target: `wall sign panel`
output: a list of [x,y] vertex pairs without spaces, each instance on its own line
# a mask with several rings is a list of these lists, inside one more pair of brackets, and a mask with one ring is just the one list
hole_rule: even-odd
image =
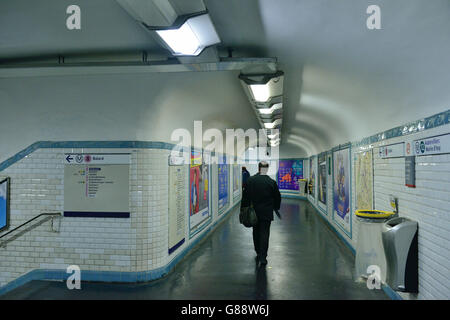
[[64,216],[69,217],[94,217],[117,218],[129,218],[130,214],[129,203],[129,172],[130,154],[65,154],[64,179]]
[[168,207],[169,215],[169,254],[173,253],[178,248],[185,242],[185,227],[186,211],[185,202],[186,180],[186,174],[187,168],[183,165],[171,165],[169,168],[169,209]]
[[414,145],[413,149],[414,155],[420,156],[423,155],[442,154],[446,153],[450,153],[450,134],[443,135],[432,137],[424,139],[415,140],[413,144]]
[[382,158],[389,158],[404,157],[405,153],[405,146],[404,142],[400,142],[402,143],[398,143],[385,146],[380,146],[379,149],[379,156]]

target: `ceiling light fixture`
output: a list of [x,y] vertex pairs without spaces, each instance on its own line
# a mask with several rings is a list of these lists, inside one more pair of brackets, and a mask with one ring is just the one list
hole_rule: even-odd
[[279,131],[281,128],[283,114],[283,90],[284,72],[280,71],[277,71],[272,73],[250,74],[245,74],[241,73],[239,76],[242,85],[250,101],[258,119],[262,127],[266,129],[267,145],[272,146],[277,146],[281,141]]
[[245,87],[247,87],[251,94],[253,101],[257,103],[264,103],[269,101],[273,97],[277,96],[281,96],[283,92],[283,82],[284,74],[282,71],[278,71],[272,74],[258,74],[248,75],[240,74],[239,77]]
[[208,13],[202,12],[203,13],[192,15],[182,16],[177,19],[173,26],[168,28],[146,27],[150,30],[155,31],[157,35],[161,38],[166,46],[171,50],[173,55],[178,56],[197,56],[207,47],[221,42],[216,30]]
[[258,108],[259,113],[262,114],[266,115],[271,114],[277,110],[281,110],[282,108],[282,103],[277,103],[273,105],[269,108]]
[[282,120],[280,119],[276,119],[275,121],[271,123],[265,122],[264,125],[266,129],[272,129],[282,124]]

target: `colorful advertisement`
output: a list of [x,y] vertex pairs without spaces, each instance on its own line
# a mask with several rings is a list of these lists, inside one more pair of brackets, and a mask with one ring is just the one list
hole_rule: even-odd
[[0,182],[0,231],[8,227],[8,219],[9,215],[8,214],[9,206],[8,202],[9,190],[9,179],[5,179],[1,181]]
[[309,159],[309,193],[311,196],[311,197],[315,198],[316,177],[316,176],[314,159],[315,160],[317,158],[313,157]]
[[229,202],[229,166],[226,162],[226,157],[223,158],[223,162],[222,164],[218,163],[218,206],[219,214],[223,213],[225,208],[228,206]]
[[239,164],[233,164],[233,197],[238,197],[240,193],[239,187],[239,183],[242,174],[241,171]]
[[318,157],[318,201],[325,205],[327,204],[327,167],[326,159],[327,160],[326,154],[324,154]]
[[344,231],[351,236],[351,225],[350,202],[351,195],[350,192],[350,149],[346,148],[333,153],[333,218]]
[[373,151],[364,151],[366,152],[357,153],[355,157],[355,172],[356,194],[356,210],[373,210],[374,205],[373,204]]
[[299,191],[299,180],[303,178],[303,160],[297,160],[291,159],[293,160],[279,160],[279,165],[277,179],[278,185],[280,190]]
[[209,208],[209,165],[204,163],[200,152],[192,151],[191,155],[189,192],[190,196],[189,206],[190,218],[190,237],[199,232],[207,220],[210,220],[211,214]]

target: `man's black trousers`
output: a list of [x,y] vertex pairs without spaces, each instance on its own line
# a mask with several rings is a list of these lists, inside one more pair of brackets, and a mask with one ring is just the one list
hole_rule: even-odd
[[269,240],[271,220],[258,220],[257,224],[253,228],[253,237],[254,247],[257,254],[260,260],[264,260],[267,256],[267,253],[269,245]]

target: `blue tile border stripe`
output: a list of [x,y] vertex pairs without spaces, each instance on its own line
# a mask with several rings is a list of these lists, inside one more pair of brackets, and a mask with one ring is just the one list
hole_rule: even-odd
[[[0,171],[4,170],[10,166],[24,158],[38,149],[84,149],[82,148],[90,149],[94,148],[101,149],[149,149],[172,150],[176,145],[171,143],[152,141],[38,141],[29,146],[8,159],[0,163]],[[200,151],[198,149],[192,148],[192,150]],[[214,156],[216,152],[210,153]],[[224,154],[216,153],[220,156]],[[189,148],[182,148],[185,149],[189,150]]]
[[[198,235],[196,239],[177,256],[165,266],[156,269],[138,272],[123,272],[105,271],[81,270],[81,281],[115,282],[122,283],[130,283],[147,282],[159,279],[166,275],[197,245],[205,238],[210,235],[212,230],[230,216],[230,213],[241,203],[239,202],[230,207],[224,214],[223,213],[214,224],[210,224],[204,231],[202,234]],[[63,269],[35,269],[6,284],[0,288],[0,296],[17,288],[24,285],[29,282],[35,280],[60,280],[65,281],[70,275]]]
[[403,300],[403,298],[389,286],[386,284],[382,284],[382,289],[388,296],[391,300]]
[[[107,148],[152,149],[162,149],[171,150],[176,145],[171,143],[152,141],[62,141],[58,142],[52,141],[39,141],[31,145],[0,164],[0,171],[2,171],[18,161],[22,159],[34,151],[41,148]],[[450,123],[450,109],[448,110],[426,118],[408,123],[362,139],[355,142],[349,142],[332,148],[331,151],[339,150],[348,146],[357,147],[370,144],[384,140],[415,133],[445,125]]]
[[449,110],[439,113],[423,119],[411,122],[407,124],[396,127],[362,139],[358,141],[352,143],[352,147],[357,147],[374,143],[384,140],[390,139],[415,133],[445,125],[450,123],[450,108]]

